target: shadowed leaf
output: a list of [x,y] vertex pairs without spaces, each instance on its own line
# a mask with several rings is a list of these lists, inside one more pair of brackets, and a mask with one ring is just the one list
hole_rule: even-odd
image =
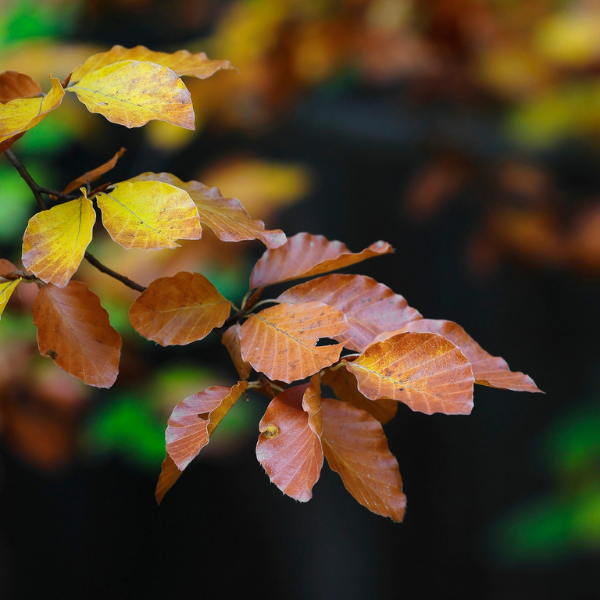
[[6,259],[0,259],[0,277],[14,272],[18,270],[16,266],[13,263]]
[[165,495],[173,485],[174,485],[181,475],[182,471],[179,470],[169,455],[167,454],[161,466],[161,471],[155,492],[155,497],[158,504],[161,503]]
[[120,157],[126,152],[126,148],[121,148],[111,159],[95,169],[88,172],[69,183],[63,191],[66,194],[72,191],[95,181],[107,172],[113,169]]
[[6,71],[0,74],[0,103],[4,104],[9,101],[21,98],[30,98],[42,95],[42,91],[37,81],[29,75],[13,71]]
[[238,323],[230,327],[223,333],[221,341],[228,351],[232,361],[241,379],[245,380],[248,378],[252,370],[252,366],[243,360],[241,354],[241,350],[240,333],[241,325]]

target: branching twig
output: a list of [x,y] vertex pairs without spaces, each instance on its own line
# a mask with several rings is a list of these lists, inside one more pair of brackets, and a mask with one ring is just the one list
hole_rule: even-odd
[[100,271],[120,281],[125,285],[136,291],[143,292],[147,288],[143,286],[107,267],[97,259],[90,253],[86,251],[84,256],[86,260]]

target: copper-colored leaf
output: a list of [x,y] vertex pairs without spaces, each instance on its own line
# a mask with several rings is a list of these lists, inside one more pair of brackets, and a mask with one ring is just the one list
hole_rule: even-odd
[[319,301],[339,309],[347,316],[350,327],[347,332],[335,338],[344,343],[347,348],[361,352],[382,332],[398,330],[408,322],[422,318],[418,311],[410,307],[402,296],[394,293],[391,289],[371,278],[361,275],[334,274],[315,279],[291,288],[279,296],[278,300],[288,303]]
[[396,414],[398,406],[398,402],[388,398],[383,398],[376,400],[372,400],[366,397],[358,390],[356,378],[352,373],[348,372],[346,368],[342,367],[334,369],[325,369],[322,376],[322,382],[333,390],[338,399],[349,403],[365,411],[382,423],[388,423]]
[[13,263],[6,259],[0,259],[0,278],[4,275],[12,273],[18,270],[16,266]]
[[[312,382],[290,388],[277,396],[271,401],[259,425],[260,434],[256,448],[257,458],[269,476],[270,480],[285,494],[301,502],[307,502],[312,496],[312,488],[319,478],[323,462],[323,453],[320,436],[313,428],[320,428],[320,396],[317,383]],[[303,407],[303,403],[312,412],[311,416]],[[309,398],[305,401],[307,394]]]
[[182,472],[178,468],[171,458],[168,453],[167,454],[161,466],[161,473],[160,473],[155,492],[155,497],[159,505],[161,503],[165,495],[180,477]]
[[125,153],[126,149],[122,147],[111,159],[95,169],[88,172],[69,183],[63,191],[63,193],[67,194],[72,191],[88,184],[96,180],[109,171],[113,169],[120,157]]
[[102,308],[99,298],[82,283],[71,281],[65,288],[59,288],[50,284],[41,286],[33,307],[33,320],[38,329],[37,337],[40,353],[51,358],[61,368],[89,385],[104,388],[111,387],[117,378],[122,336],[110,326],[107,312]]
[[356,500],[371,511],[399,522],[403,520],[407,500],[402,490],[402,482],[397,461],[389,451],[387,441],[380,422],[365,412],[347,403],[323,398],[322,403],[323,427],[322,443],[325,456],[331,469],[337,472],[341,477],[345,487]]
[[12,100],[20,98],[30,98],[41,95],[42,91],[37,81],[28,75],[14,71],[6,71],[0,74],[0,103],[4,104]]
[[251,315],[241,328],[240,335],[242,359],[273,380],[279,380],[289,383],[310,376],[338,360],[343,344],[316,346],[317,341],[322,338],[331,338],[345,332],[348,327],[347,319],[341,311],[319,302],[312,302],[304,304],[291,305],[283,303]]
[[344,243],[337,241],[329,241],[323,236],[300,233],[290,238],[282,247],[267,250],[253,268],[250,280],[250,285],[252,289],[277,283],[316,275],[343,268],[373,257],[389,253],[393,251],[392,247],[386,242],[380,241],[376,242],[360,253],[351,253]]
[[24,131],[20,133],[6,139],[0,143],[0,153],[2,153],[7,150],[19,139],[27,132]]
[[166,434],[166,444],[167,452],[179,469],[183,471],[209,441],[210,435],[246,389],[248,385],[246,381],[242,381],[231,388],[220,386],[212,386],[203,391],[188,397],[175,407],[169,419]]
[[276,248],[284,244],[287,238],[282,230],[266,230],[263,221],[252,219],[237,198],[224,198],[216,187],[210,187],[196,181],[185,182],[170,173],[145,173],[129,180],[133,182],[140,181],[161,181],[185,190],[191,197],[198,209],[200,221],[212,229],[215,234],[221,241],[230,242],[258,239],[264,243],[268,248]]
[[454,322],[439,320],[423,319],[417,322],[409,323],[404,327],[403,331],[438,333],[459,347],[471,364],[476,383],[487,386],[517,391],[536,392],[543,393],[535,384],[531,378],[525,374],[511,371],[505,360],[500,357],[495,357],[486,352],[464,329]]
[[237,323],[225,330],[222,336],[221,342],[227,349],[234,365],[241,379],[245,380],[248,378],[252,370],[252,366],[243,360],[241,354],[241,350],[240,333],[241,325]]
[[129,312],[130,322],[139,334],[164,346],[171,345],[184,345],[204,338],[216,327],[222,326],[230,314],[231,304],[218,291],[210,281],[200,274],[196,273],[180,272],[174,276],[156,279],[148,287],[133,303]]
[[367,397],[374,400],[387,397],[404,403],[414,410],[428,414],[439,412],[450,414],[470,414],[473,404],[473,389],[474,379],[470,363],[457,346],[440,335],[429,333],[401,333],[383,341],[377,342],[368,347],[356,360],[347,363],[347,369],[356,376],[359,391]]

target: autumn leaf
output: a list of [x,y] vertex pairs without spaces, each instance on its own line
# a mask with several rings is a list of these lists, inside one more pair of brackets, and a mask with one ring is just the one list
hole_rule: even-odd
[[107,172],[113,169],[120,157],[125,153],[126,149],[122,147],[111,159],[95,169],[86,173],[69,183],[63,191],[64,195],[72,191],[95,181]]
[[126,48],[116,44],[109,51],[96,54],[87,59],[85,63],[74,69],[71,78],[71,82],[76,83],[88,74],[106,66],[123,61],[146,61],[170,68],[180,77],[185,76],[191,76],[201,79],[208,78],[218,71],[224,69],[233,69],[232,65],[227,60],[209,60],[205,53],[192,54],[186,50],[180,50],[171,54],[162,52],[152,51],[145,47],[140,45],[133,48]]
[[222,326],[230,314],[231,304],[218,291],[211,282],[202,275],[197,273],[180,272],[174,276],[156,279],[148,287],[133,303],[129,312],[130,322],[140,335],[163,346],[174,345],[184,345],[204,338],[216,327]]
[[317,341],[322,338],[330,338],[344,333],[348,327],[347,319],[341,311],[319,302],[312,302],[304,304],[291,305],[283,303],[251,315],[241,328],[240,333],[242,359],[273,380],[279,380],[288,383],[310,376],[338,360],[343,346],[342,344],[316,346]]
[[359,503],[375,513],[392,519],[399,522],[403,520],[406,504],[406,498],[402,491],[402,482],[397,461],[389,451],[387,441],[380,422],[362,410],[344,402],[323,398],[322,403],[323,427],[322,443],[325,456],[331,469],[339,474],[347,490]]
[[121,346],[121,335],[110,326],[108,314],[101,306],[99,298],[82,283],[71,280],[66,287],[60,288],[50,284],[41,286],[33,307],[33,320],[38,330],[37,339],[40,352],[43,356],[49,356],[61,368],[89,385],[104,388],[111,387],[117,378]]
[[226,347],[230,355],[232,361],[241,379],[248,379],[253,367],[242,359],[241,350],[240,334],[241,326],[238,322],[227,329],[223,334],[221,340],[222,344]]
[[165,495],[176,482],[178,480],[182,473],[172,459],[167,452],[167,454],[161,466],[161,473],[160,473],[155,492],[155,497],[158,504],[161,503]]
[[201,228],[198,217],[198,210],[187,192],[163,182],[144,181],[146,182],[124,182],[117,184],[114,189],[107,193],[101,193],[96,196],[97,202],[102,214],[103,223],[113,240],[127,249],[136,248],[144,250],[155,250],[178,247],[176,239],[201,239]]
[[18,284],[21,280],[21,278],[16,279],[8,281],[0,281],[0,318],[14,290]]
[[23,98],[30,98],[42,95],[42,91],[37,81],[29,75],[9,70],[0,74],[0,103],[4,104],[12,100]]
[[18,270],[16,266],[13,263],[6,259],[0,259],[0,277],[13,273]]
[[267,250],[253,268],[249,285],[253,289],[291,280],[317,275],[349,266],[370,258],[393,252],[392,247],[386,242],[380,241],[373,244],[361,252],[355,254],[350,252],[346,245],[338,241],[329,241],[324,236],[300,233],[288,239],[286,244],[278,248]]
[[175,407],[169,419],[166,434],[166,446],[168,454],[179,469],[183,471],[209,441],[210,437],[215,429],[247,388],[247,381],[241,381],[231,388],[220,386],[212,386],[203,391],[188,397]]
[[347,348],[361,352],[381,333],[400,329],[405,323],[422,318],[418,311],[410,307],[402,296],[394,293],[391,289],[369,277],[358,275],[335,274],[318,278],[296,286],[286,291],[278,297],[279,301],[293,304],[314,301],[319,301],[341,310],[346,316],[350,326],[347,332],[335,338],[344,343]]
[[274,398],[269,405],[259,425],[260,434],[256,448],[257,458],[269,476],[270,480],[285,494],[301,502],[310,500],[314,484],[318,481],[323,463],[323,453],[320,437],[321,424],[320,413],[320,392],[317,378],[313,378],[309,383],[289,388]]
[[114,63],[88,73],[76,83],[70,83],[66,91],[74,92],[90,112],[102,114],[110,121],[130,128],[143,126],[152,119],[164,121],[189,129],[194,129],[194,115],[190,93],[180,78],[169,68],[147,61],[126,60]]
[[474,379],[470,363],[457,346],[440,335],[429,333],[401,333],[385,340],[372,344],[355,360],[346,364],[346,368],[356,376],[359,391],[369,399],[388,398],[406,403],[413,410],[429,414],[440,412],[448,414],[470,414],[473,404],[473,389]]
[[322,376],[322,383],[330,387],[333,391],[338,399],[342,401],[347,402],[360,409],[368,413],[380,422],[384,424],[390,421],[396,414],[398,406],[398,402],[388,398],[384,398],[373,400],[367,398],[358,390],[356,377],[352,373],[348,372],[344,365],[338,368],[324,370]]
[[87,246],[91,243],[96,215],[92,202],[84,196],[77,199],[55,206],[48,210],[39,212],[30,219],[23,240],[22,257],[23,265],[46,283],[51,283],[59,287],[64,287],[75,273],[84,257]]
[[216,187],[209,187],[197,181],[184,182],[172,174],[166,173],[145,173],[129,180],[133,182],[140,181],[160,181],[170,184],[186,191],[197,206],[200,220],[204,224],[211,228],[217,237],[223,242],[236,242],[247,240],[259,239],[269,248],[276,248],[286,243],[287,238],[281,230],[266,230],[263,221],[253,220],[237,199],[233,198],[224,198]]
[[472,366],[475,383],[492,387],[517,391],[536,392],[543,393],[535,384],[530,377],[520,372],[512,372],[505,360],[500,357],[495,357],[486,352],[464,329],[452,321],[423,319],[417,322],[409,323],[401,330],[405,331],[438,333],[459,347]]

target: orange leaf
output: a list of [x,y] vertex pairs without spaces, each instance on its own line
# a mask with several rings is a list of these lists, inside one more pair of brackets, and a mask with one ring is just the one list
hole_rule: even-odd
[[208,279],[197,273],[180,272],[174,276],[156,279],[148,287],[133,303],[129,312],[130,322],[140,335],[163,346],[172,345],[185,345],[204,338],[216,327],[220,327],[227,320],[232,306],[218,291]]
[[111,387],[117,378],[122,336],[110,326],[108,314],[101,306],[99,298],[82,283],[71,281],[65,288],[59,288],[50,284],[41,286],[33,307],[33,319],[38,330],[37,337],[40,353],[51,358],[61,368],[89,385],[104,388]]
[[323,429],[322,442],[325,456],[331,469],[337,472],[341,477],[345,487],[356,500],[371,511],[399,522],[403,520],[407,500],[402,490],[402,482],[397,461],[389,451],[387,442],[381,423],[365,412],[347,403],[322,398]]
[[279,380],[289,383],[310,376],[338,360],[343,344],[316,346],[317,341],[322,338],[330,338],[344,333],[348,327],[347,319],[341,311],[319,302],[295,305],[281,304],[266,309],[250,316],[240,329],[241,351],[243,360],[250,363],[254,369],[263,373],[273,380]]
[[392,247],[386,242],[380,241],[373,244],[361,252],[355,254],[350,252],[346,245],[338,241],[329,241],[324,236],[300,233],[288,239],[286,244],[278,248],[267,250],[253,268],[249,285],[253,289],[277,283],[320,274],[352,265],[372,257],[389,253],[393,251]]
[[169,419],[166,434],[166,446],[168,454],[179,469],[183,471],[198,454],[203,447],[207,445],[214,430],[246,389],[248,384],[244,380],[231,388],[220,386],[212,386],[203,391],[188,397],[175,407]]
[[369,399],[359,392],[355,376],[343,367],[333,369],[325,369],[322,376],[322,382],[333,390],[338,399],[351,404],[365,411],[375,418],[380,422],[384,424],[390,421],[396,414],[398,406],[398,402],[388,398],[383,398],[376,400]]
[[[318,379],[314,378],[311,382],[290,388],[275,397],[269,405],[259,425],[260,434],[256,448],[257,458],[269,476],[270,480],[285,494],[301,502],[310,500],[314,484],[318,481],[323,463],[323,451],[319,434],[312,427],[320,429],[317,414],[320,415],[320,396]],[[310,416],[305,407],[311,411]]]
[[335,338],[344,343],[347,348],[361,352],[381,333],[400,329],[407,322],[422,318],[418,311],[410,307],[402,296],[394,293],[391,289],[369,277],[358,275],[335,274],[322,277],[291,288],[279,296],[278,300],[288,303],[319,301],[341,310],[347,317],[350,327],[347,332]]
[[162,464],[160,473],[155,492],[155,497],[159,505],[161,503],[165,495],[173,485],[174,485],[181,475],[182,471],[179,470],[169,455],[167,454]]
[[356,376],[360,392],[372,400],[386,397],[406,403],[413,410],[430,414],[437,412],[449,414],[470,414],[473,404],[473,389],[474,379],[470,363],[457,346],[440,335],[429,333],[401,333],[385,340],[372,344],[355,361],[346,363],[346,368]]
[[221,341],[223,345],[227,348],[233,363],[241,379],[245,380],[248,378],[252,370],[252,366],[243,360],[241,354],[241,350],[240,333],[241,325],[238,323],[230,327],[223,333]]
[[111,159],[95,169],[86,173],[78,178],[69,183],[63,191],[63,193],[67,194],[73,190],[92,182],[95,181],[108,171],[112,170],[121,156],[125,153],[126,149],[122,147]]
[[42,94],[41,88],[36,80],[28,75],[14,71],[6,71],[0,74],[0,103],[4,104],[12,100],[20,98],[31,98]]
[[492,356],[483,349],[464,329],[452,321],[423,319],[406,325],[401,331],[438,333],[460,348],[472,366],[475,383],[492,387],[517,391],[536,392],[543,393],[535,384],[530,377],[520,372],[512,372],[504,359]]
[[0,259],[0,278],[4,275],[12,273],[18,270],[16,266],[13,263],[6,259]]

